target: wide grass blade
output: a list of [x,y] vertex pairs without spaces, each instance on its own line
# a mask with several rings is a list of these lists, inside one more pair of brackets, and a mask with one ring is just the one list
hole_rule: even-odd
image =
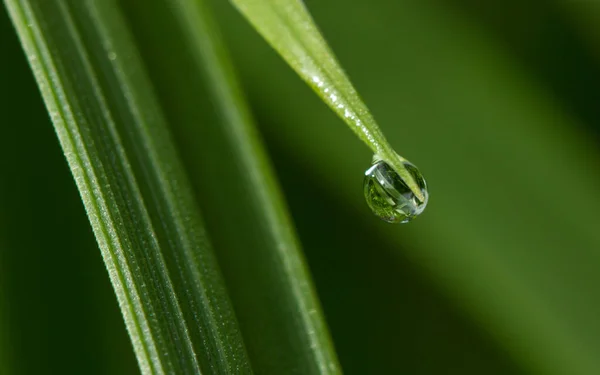
[[244,374],[251,372],[234,315],[185,175],[166,128],[166,124],[122,17],[112,1],[52,1],[6,0],[6,4],[34,72],[66,157],[79,189],[121,307],[143,374],[184,373]]
[[[236,312],[254,370],[261,374],[337,374],[341,372],[295,232],[263,147],[242,96],[217,30],[203,1],[196,0],[140,2],[132,0],[122,0],[122,4],[156,87],[169,122],[172,126],[203,210],[211,218],[207,222]],[[161,19],[160,28],[155,28],[155,19]]]

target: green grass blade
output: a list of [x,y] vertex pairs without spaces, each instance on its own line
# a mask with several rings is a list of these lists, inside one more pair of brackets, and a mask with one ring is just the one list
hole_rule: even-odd
[[[334,118],[319,108],[277,61],[260,47],[260,41],[249,38],[249,29],[229,29],[258,111],[262,113],[266,130],[313,178],[307,182],[321,185],[341,205],[355,211],[356,219],[371,227],[369,235],[382,239],[397,249],[399,259],[409,258],[421,269],[503,347],[516,359],[527,373],[592,375],[600,370],[600,326],[593,323],[600,312],[600,297],[595,286],[600,284],[600,234],[598,224],[600,182],[598,168],[600,157],[591,135],[585,133],[573,114],[523,69],[500,43],[468,19],[448,10],[444,3],[376,1],[350,6],[343,0],[313,3],[341,56],[355,56],[348,67],[357,81],[371,89],[365,91],[385,123],[415,123],[415,127],[390,126],[383,129],[393,143],[427,136],[423,146],[405,142],[406,149],[417,156],[436,187],[436,207],[415,224],[400,230],[372,220],[361,198],[359,173],[364,169],[364,157],[342,132],[317,126]],[[267,81],[258,78],[264,69],[280,79]],[[338,9],[347,6],[344,22],[338,22]],[[234,24],[235,17],[222,20]],[[397,111],[399,101],[405,110]]]
[[[3,307],[9,319],[8,327],[10,370],[1,374],[60,374],[64,373],[94,375],[117,374],[139,374],[138,364],[116,298],[78,192],[62,151],[25,55],[3,2],[0,6],[0,44],[7,59],[0,60],[0,81],[9,89],[3,90],[4,100],[0,101],[0,110],[5,124],[28,124],[24,126],[3,126],[0,138],[0,168],[4,176],[0,181],[0,242],[2,242],[0,278],[4,281],[6,303]],[[35,361],[30,359],[35,352]]]
[[424,198],[414,179],[402,163],[405,159],[398,155],[388,142],[368,109],[352,85],[314,23],[302,0],[231,0],[253,26],[299,75],[359,137],[374,153],[393,167],[419,199],[423,200]]
[[[155,79],[157,91],[176,136],[190,175],[194,181],[203,210],[211,220],[207,222],[223,270],[254,370],[261,374],[337,374],[341,372],[299,244],[264,149],[251,120],[217,30],[203,2],[190,0],[143,3],[132,0],[122,3],[139,44],[151,77]],[[161,17],[161,28],[154,27],[152,20]]]
[[189,186],[166,129],[166,125],[122,18],[113,1],[53,1],[5,0],[6,4],[34,72],[66,157],[79,189],[121,307],[142,372],[148,374],[251,373],[240,334]]

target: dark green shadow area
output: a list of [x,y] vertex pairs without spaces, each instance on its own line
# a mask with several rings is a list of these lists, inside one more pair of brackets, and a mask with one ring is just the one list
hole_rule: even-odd
[[543,87],[554,95],[565,109],[574,114],[587,127],[593,130],[600,141],[600,72],[600,46],[593,47],[583,36],[576,17],[568,14],[567,9],[573,10],[585,4],[576,2],[567,3],[536,1],[526,3],[516,0],[500,2],[480,2],[473,0],[453,0],[444,4],[453,10],[466,14],[479,27],[494,36],[526,69],[529,76],[534,77]]

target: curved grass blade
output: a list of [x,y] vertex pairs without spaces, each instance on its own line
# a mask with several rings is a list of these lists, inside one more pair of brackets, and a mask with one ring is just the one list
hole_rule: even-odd
[[234,4],[253,26],[299,75],[359,137],[380,158],[392,166],[407,184],[414,194],[423,202],[424,197],[416,182],[403,163],[404,159],[396,153],[388,142],[368,109],[354,88],[321,35],[305,6],[301,0],[230,0]]
[[5,0],[6,4],[36,77],[69,165],[74,176],[111,278],[143,374],[247,374],[251,372],[234,315],[186,178],[176,154],[161,113],[120,13],[112,1],[61,1]]
[[[122,0],[122,4],[147,65],[168,118],[172,125],[191,176],[195,177],[195,184],[203,211],[211,218],[208,225],[235,309],[255,373],[268,375],[291,374],[315,375],[320,374],[337,374],[341,372],[303,256],[284,202],[247,107],[242,96],[217,30],[203,1],[195,0],[142,2]],[[161,28],[155,28],[151,20],[161,16]]]

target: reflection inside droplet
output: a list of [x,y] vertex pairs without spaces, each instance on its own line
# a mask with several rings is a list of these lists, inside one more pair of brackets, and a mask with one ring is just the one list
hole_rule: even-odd
[[422,213],[427,204],[428,198],[428,193],[426,183],[423,177],[416,166],[406,161],[403,164],[414,179],[423,194],[424,200],[422,201],[414,194],[396,171],[392,167],[382,160],[376,159],[373,164],[365,173],[364,188],[365,199],[368,205],[376,216],[389,223],[406,223]]

